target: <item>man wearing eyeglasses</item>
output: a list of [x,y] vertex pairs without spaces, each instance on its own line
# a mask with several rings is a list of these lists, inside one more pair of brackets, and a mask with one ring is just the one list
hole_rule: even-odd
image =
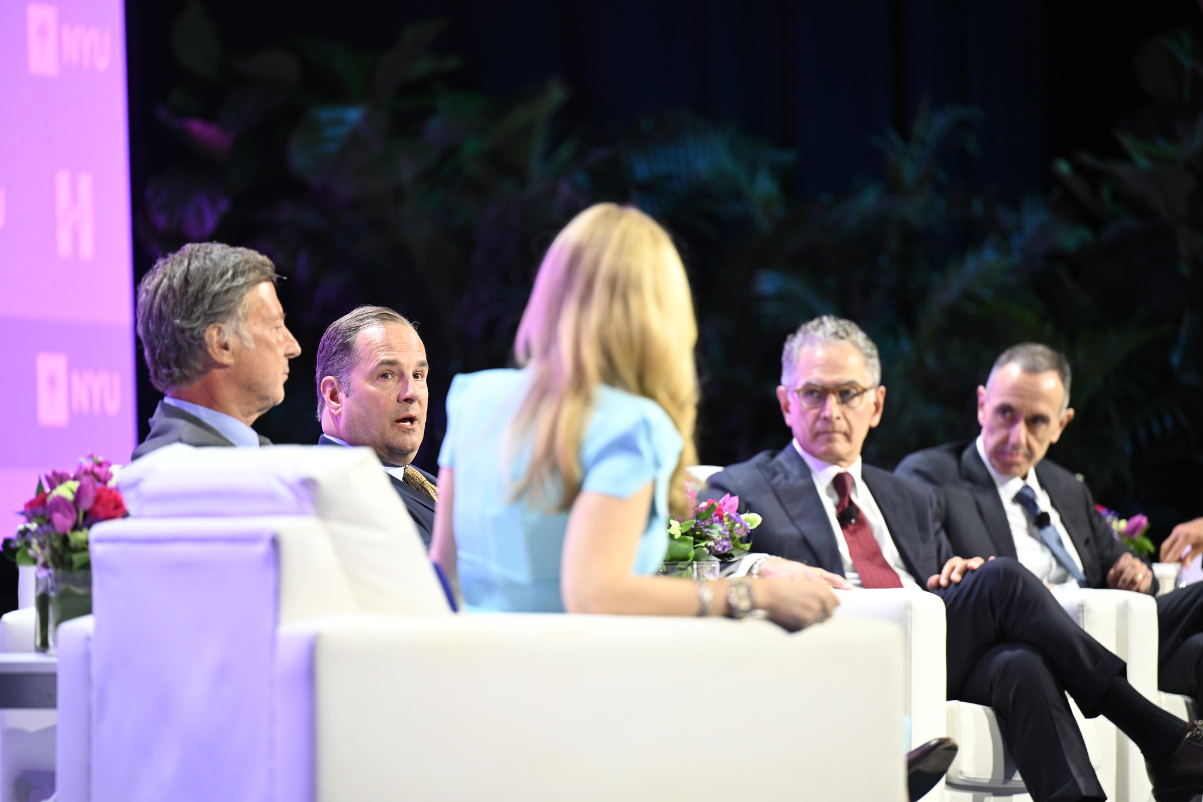
[[[981,430],[975,441],[950,443],[911,454],[898,465],[896,474],[930,485],[939,496],[944,529],[956,554],[987,557],[1000,554],[1016,558],[1046,584],[1157,594],[1159,588],[1150,566],[1124,547],[1095,508],[1095,502],[1085,482],[1045,456],[1075,417],[1070,403],[1071,367],[1065,356],[1049,346],[1037,343],[1021,343],[1005,350],[996,360],[983,387],[977,387],[977,415]],[[1203,582],[1157,596],[1159,631],[1159,689],[1192,696],[1197,705],[1203,705],[1203,587]],[[1178,527],[1165,544],[1164,556],[1177,560],[1191,543],[1191,523]]]
[[777,398],[794,440],[780,452],[765,452],[711,477],[706,496],[738,495],[741,505],[763,516],[753,535],[753,549],[816,567],[861,589],[896,588],[924,589],[940,596],[946,607],[948,697],[992,707],[1033,800],[1105,799],[1065,695],[1068,691],[1086,716],[1105,715],[1133,740],[1145,755],[1158,800],[1175,791],[1203,792],[1203,736],[1203,731],[1163,711],[1127,684],[1124,663],[1075,625],[1041,581],[1014,559],[956,558],[945,536],[933,490],[861,462],[861,450],[870,429],[880,424],[886,394],[877,349],[868,336],[852,322],[826,315],[804,324],[786,341]]

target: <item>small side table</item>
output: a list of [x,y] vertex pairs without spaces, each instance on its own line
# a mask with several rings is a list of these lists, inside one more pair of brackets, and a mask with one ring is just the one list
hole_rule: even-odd
[[33,653],[0,653],[0,709],[55,709],[57,705],[57,657]]

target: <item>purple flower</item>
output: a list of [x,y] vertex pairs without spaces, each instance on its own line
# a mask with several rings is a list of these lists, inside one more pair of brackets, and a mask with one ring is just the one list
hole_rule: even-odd
[[71,476],[65,472],[59,471],[51,471],[46,477],[46,488],[48,492],[53,490],[63,483],[70,480]]
[[108,485],[113,479],[113,474],[110,462],[94,454],[90,454],[89,459],[91,462],[91,472],[99,484]]
[[738,515],[739,497],[726,494],[723,498],[718,501],[718,506],[724,514],[731,515]]
[[47,505],[48,516],[51,524],[58,533],[65,534],[73,529],[77,520],[77,512],[72,502],[60,494],[49,498]]
[[72,478],[79,480],[88,475],[92,476],[98,484],[108,485],[112,479],[111,463],[94,454],[90,454],[81,460],[81,464]]
[[711,542],[709,551],[714,555],[727,554],[731,552],[733,548],[731,539],[728,537],[722,537]]
[[96,479],[89,473],[84,475],[79,479],[79,483],[74,498],[74,502],[77,508],[81,511],[86,512],[91,509],[96,497],[97,483]]
[[1124,529],[1123,536],[1128,539],[1133,539],[1140,536],[1143,531],[1148,527],[1149,523],[1147,517],[1142,514],[1137,514],[1128,519],[1127,525]]

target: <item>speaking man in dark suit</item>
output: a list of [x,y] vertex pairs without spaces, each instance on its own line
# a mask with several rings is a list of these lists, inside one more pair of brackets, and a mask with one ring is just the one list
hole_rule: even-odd
[[427,382],[429,367],[424,346],[411,322],[389,308],[363,305],[334,322],[325,331],[318,347],[316,373],[318,416],[324,433],[319,439],[319,445],[363,446],[375,450],[411,515],[427,548],[431,541],[437,490],[435,477],[411,464],[423,441],[429,393]]
[[152,384],[165,395],[151,419],[149,437],[134,450],[132,460],[174,442],[196,446],[255,447],[271,444],[250,427],[261,414],[283,401],[289,361],[302,351],[285,325],[284,313],[275,291],[276,272],[270,259],[254,251],[216,243],[190,244],[158,261],[140,282],[137,297],[137,331]]
[[[1097,511],[1090,490],[1070,472],[1044,457],[1075,416],[1069,405],[1071,378],[1070,364],[1062,354],[1044,345],[1026,342],[1006,350],[996,361],[985,386],[977,388],[980,435],[974,442],[956,442],[908,455],[895,471],[937,489],[942,509],[942,521],[955,553],[966,556],[1007,556],[1018,559],[1045,583],[1157,593],[1157,583],[1149,565],[1122,546]],[[1159,686],[1163,690],[1187,694],[1203,705],[1203,584],[1197,584],[1157,597],[1159,616]]]
[[1133,740],[1145,754],[1157,799],[1171,800],[1175,791],[1203,792],[1203,723],[1190,725],[1158,708],[1127,683],[1124,663],[1076,626],[1040,581],[1014,559],[955,558],[944,534],[932,491],[861,462],[861,448],[869,430],[880,422],[887,390],[880,384],[880,362],[874,343],[852,322],[827,316],[803,324],[786,342],[778,401],[794,440],[780,452],[766,452],[711,477],[708,496],[730,493],[764,518],[752,537],[756,550],[803,562],[843,576],[858,588],[921,587],[940,596],[946,606],[948,691],[951,698],[993,706],[1004,736],[1034,800],[1105,799],[1064,694],[1069,692],[1086,716],[1105,715]]

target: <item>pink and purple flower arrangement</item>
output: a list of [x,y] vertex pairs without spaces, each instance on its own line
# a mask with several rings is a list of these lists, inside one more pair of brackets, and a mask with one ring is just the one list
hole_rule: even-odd
[[738,510],[739,496],[724,495],[722,499],[697,502],[696,496],[691,489],[689,494],[692,517],[682,521],[671,519],[668,524],[669,544],[665,562],[681,562],[710,560],[729,561],[738,559],[749,553],[751,546],[750,531],[761,523],[761,516],[750,512],[741,514]]
[[110,462],[93,454],[81,459],[78,468],[71,474],[61,471],[53,471],[40,480],[34,497],[23,506],[22,514],[26,522],[19,526],[15,535],[4,540],[3,553],[18,565],[37,566],[39,570],[82,570],[90,567],[88,541],[90,528],[98,522],[124,517],[127,513],[122,495],[116,487]]
[[1150,557],[1156,552],[1156,547],[1146,534],[1150,525],[1147,517],[1142,514],[1137,514],[1127,519],[1122,519],[1116,512],[1096,504],[1096,509],[1108,524],[1119,541],[1130,548],[1138,555],[1144,557]]

